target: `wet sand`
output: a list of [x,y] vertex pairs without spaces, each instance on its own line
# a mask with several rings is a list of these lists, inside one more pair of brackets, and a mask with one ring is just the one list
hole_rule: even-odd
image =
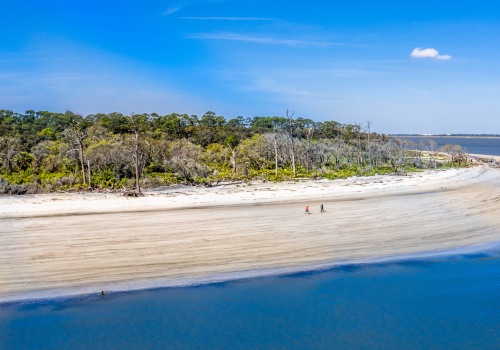
[[[48,298],[83,293],[95,293],[212,281],[224,279],[250,277],[279,272],[304,270],[332,264],[339,261],[374,258],[489,243],[500,241],[500,170],[480,167],[413,174],[409,176],[383,176],[335,181],[323,181],[281,184],[242,184],[209,189],[177,188],[148,192],[145,197],[128,199],[112,194],[86,195],[76,194],[0,197],[0,302],[31,298]],[[304,215],[305,204],[310,205],[311,215]],[[326,212],[320,214],[319,205],[324,204]]]

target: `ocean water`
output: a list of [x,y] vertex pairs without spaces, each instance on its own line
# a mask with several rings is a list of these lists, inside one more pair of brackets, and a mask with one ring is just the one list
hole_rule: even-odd
[[348,264],[327,270],[179,288],[169,288],[136,292],[89,296],[67,300],[50,300],[33,303],[0,305],[0,349],[500,349],[500,244],[478,251],[421,258],[413,257],[397,261],[365,264]]
[[475,154],[496,155],[500,155],[500,137],[437,137],[439,136],[431,137],[415,137],[401,137],[409,140],[413,142],[418,145],[420,141],[424,141],[433,140],[436,144],[438,148],[443,146],[446,144],[454,144],[462,146],[468,153]]

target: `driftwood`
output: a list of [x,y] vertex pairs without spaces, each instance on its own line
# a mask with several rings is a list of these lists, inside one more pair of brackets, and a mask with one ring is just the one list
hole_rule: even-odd
[[138,197],[143,196],[145,195],[141,192],[140,192],[133,190],[127,190],[129,191],[125,191],[121,194],[124,196],[131,197]]
[[498,161],[494,158],[485,157],[479,156],[471,156],[470,159],[472,163],[472,164],[479,165],[484,164],[490,166],[488,167],[496,168],[500,168],[500,161]]

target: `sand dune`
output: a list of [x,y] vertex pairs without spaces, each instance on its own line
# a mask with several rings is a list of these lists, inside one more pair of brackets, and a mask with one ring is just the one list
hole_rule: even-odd
[[[331,264],[337,261],[419,252],[500,241],[500,169],[476,168],[420,173],[405,177],[385,176],[332,181],[274,184],[233,185],[208,189],[186,188],[168,188],[148,193],[145,197],[128,199],[110,194],[44,195],[0,198],[0,301],[96,292],[188,283],[304,269]],[[313,215],[304,215],[303,208],[308,203]],[[325,205],[326,213],[319,213],[320,203]]]

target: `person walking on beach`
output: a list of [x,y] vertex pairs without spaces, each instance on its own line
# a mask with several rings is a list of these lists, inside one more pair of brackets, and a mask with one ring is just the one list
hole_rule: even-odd
[[309,210],[309,206],[307,204],[305,207],[305,215],[308,214],[310,214]]
[[320,210],[321,208],[321,213],[325,212],[324,207],[323,203],[322,205],[321,203]]

